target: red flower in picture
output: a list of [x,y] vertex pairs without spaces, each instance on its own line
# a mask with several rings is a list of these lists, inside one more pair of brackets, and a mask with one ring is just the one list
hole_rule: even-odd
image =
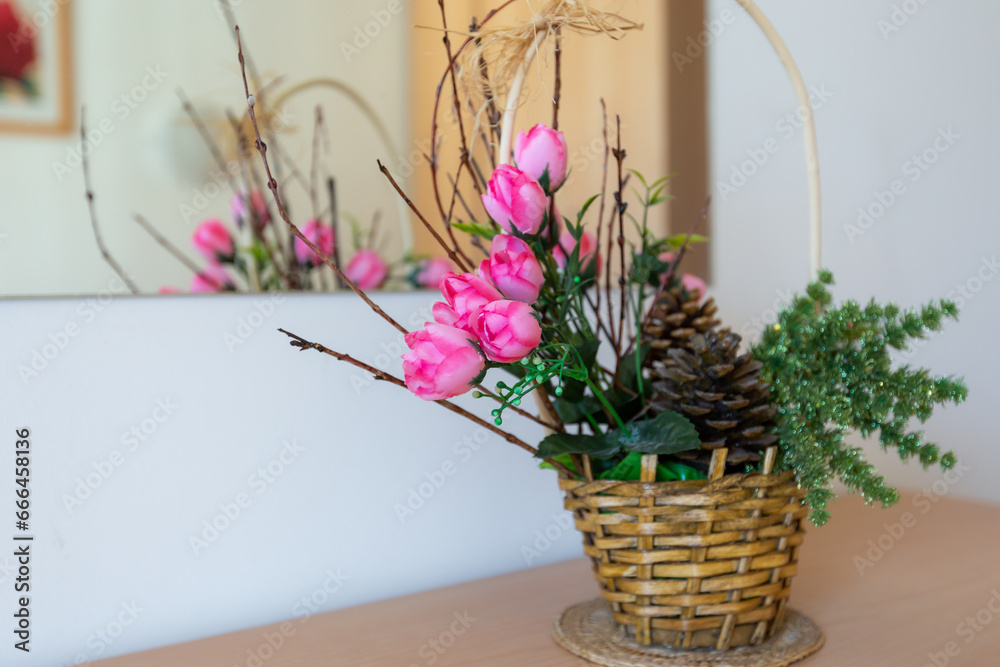
[[35,33],[29,24],[23,21],[17,11],[13,0],[0,0],[0,79],[10,79],[20,82],[24,82],[28,71],[36,60]]

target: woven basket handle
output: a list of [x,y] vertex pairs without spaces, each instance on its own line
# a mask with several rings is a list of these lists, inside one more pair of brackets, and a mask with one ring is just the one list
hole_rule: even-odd
[[821,193],[817,144],[813,110],[804,80],[786,45],[772,24],[753,0],[735,0],[758,25],[777,53],[791,81],[800,105],[804,113],[804,140],[809,190],[810,232],[810,278],[816,277],[821,267],[822,230],[821,213]]

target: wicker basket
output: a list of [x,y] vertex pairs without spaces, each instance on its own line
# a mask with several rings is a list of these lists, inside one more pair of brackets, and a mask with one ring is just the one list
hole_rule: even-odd
[[560,480],[567,509],[573,512],[603,597],[610,605],[615,622],[639,644],[661,644],[674,648],[712,647],[721,650],[760,643],[770,637],[781,622],[797,566],[798,550],[804,535],[802,524],[808,510],[791,472],[772,474],[777,448],[766,450],[760,473],[724,475],[726,449],[715,449],[707,480],[655,483],[656,455],[643,456],[641,482]]

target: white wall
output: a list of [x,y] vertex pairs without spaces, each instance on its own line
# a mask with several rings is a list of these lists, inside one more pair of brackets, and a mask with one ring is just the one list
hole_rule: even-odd
[[[194,192],[204,193],[216,166],[181,108],[175,91],[182,87],[219,134],[230,134],[225,109],[241,112],[246,108],[234,42],[219,10],[219,0],[151,0],[139,4],[125,0],[73,3],[74,61],[78,105],[87,105],[88,125],[94,132],[105,119],[113,129],[92,152],[90,157],[99,216],[109,248],[147,293],[165,284],[187,288],[191,273],[159,247],[131,220],[132,213],[141,212],[185,251],[198,218],[186,222],[179,207],[201,205]],[[288,85],[319,76],[333,77],[351,85],[379,111],[400,151],[408,155],[406,60],[411,26],[407,13],[388,13],[389,0],[350,2],[231,0],[247,44],[266,82],[281,74]],[[78,165],[67,156],[81,147],[78,135],[45,138],[0,134],[0,289],[2,295],[94,293],[107,286],[110,273],[97,251],[86,210],[81,169],[70,165],[68,174],[54,164]],[[325,108],[343,209],[366,222],[381,207],[387,229],[398,223],[396,201],[374,163],[379,156],[393,169],[400,163],[398,155],[389,155],[364,117],[341,96],[324,92],[304,94],[287,105],[288,115],[299,131],[284,144],[308,175],[315,104]],[[368,29],[377,35],[358,53],[346,55],[340,44],[353,45],[357,32],[373,20],[373,10],[388,24]],[[202,217],[228,217],[229,190],[209,200]],[[293,213],[306,217],[305,200],[296,196]],[[132,97],[134,109],[122,103],[122,95]],[[147,76],[147,67],[159,72],[159,80]],[[146,78],[149,90],[136,89]],[[388,247],[398,254],[398,243]]]
[[[824,264],[836,274],[835,298],[891,300],[912,307],[932,299],[951,298],[961,305],[961,320],[901,360],[944,374],[965,375],[970,391],[968,402],[940,412],[925,426],[930,438],[956,450],[969,470],[953,492],[1000,502],[1000,488],[994,483],[1000,455],[995,445],[993,413],[1000,397],[996,376],[1000,245],[997,148],[1000,144],[998,69],[1000,65],[1000,5],[985,1],[955,3],[909,0],[854,0],[832,3],[761,0],[760,4],[788,44],[808,84],[827,98],[816,112],[824,197]],[[727,9],[739,17],[715,38],[710,54],[713,209],[713,286],[724,318],[743,334],[760,331],[759,321],[773,318],[773,305],[805,286],[808,269],[807,195],[801,130],[787,136],[785,115],[796,111],[796,99],[776,56],[751,20],[730,0],[710,0],[708,17],[718,20]],[[918,465],[903,466],[871,444],[874,458],[900,483],[922,487],[940,478],[940,471],[923,472]],[[733,193],[720,186],[771,138],[779,148]],[[858,207],[878,209],[878,197],[898,180],[904,189],[877,219],[859,226]],[[934,163],[915,172],[911,159],[927,150]],[[950,128],[955,136],[950,146],[936,138]]]
[[[530,455],[435,405],[422,402],[397,387],[364,382],[364,375],[320,353],[296,353],[276,329],[280,326],[379,365],[388,361],[399,376],[399,336],[349,295],[297,295],[257,310],[258,297],[214,296],[0,302],[0,349],[6,350],[0,381],[0,430],[10,454],[16,428],[30,427],[33,554],[31,604],[34,632],[30,657],[5,646],[0,650],[3,665],[66,665],[269,623],[308,613],[299,601],[316,593],[319,609],[328,610],[488,576],[581,555],[580,535],[566,525],[555,474],[539,470]],[[430,294],[383,295],[384,308],[408,327],[417,327],[429,316]],[[207,547],[190,544],[209,520],[225,528],[221,507],[235,502],[244,493],[250,502]],[[97,632],[113,632],[123,603],[143,610],[109,647]],[[329,569],[349,577],[333,596],[321,592]],[[0,587],[12,587],[12,549],[3,548]],[[37,375],[20,376],[19,367],[31,368],[34,351],[49,357]],[[509,420],[523,437],[538,442],[541,432]],[[276,464],[287,440],[304,450]],[[4,595],[0,615],[12,619],[12,596]],[[547,530],[555,540],[550,548],[535,533]],[[271,464],[272,482],[253,475]],[[126,433],[135,426],[146,440],[137,442]],[[411,491],[428,496],[421,506],[410,498]],[[157,408],[158,401],[174,406],[169,416]],[[399,513],[409,501],[418,509],[411,515]],[[493,407],[466,400],[485,415]],[[3,474],[10,488],[13,458]],[[225,334],[244,340],[241,344],[227,344]]]

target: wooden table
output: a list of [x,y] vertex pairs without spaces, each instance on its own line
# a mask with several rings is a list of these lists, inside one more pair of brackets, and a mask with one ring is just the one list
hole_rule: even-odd
[[[811,529],[802,550],[800,573],[794,584],[791,604],[816,620],[828,634],[825,648],[798,664],[807,667],[966,665],[980,667],[1000,665],[1000,507],[929,494],[905,495],[899,505],[886,511],[865,508],[856,497],[837,501],[829,526]],[[587,560],[572,561],[408,596],[95,663],[101,667],[297,667],[466,666],[582,667],[587,664],[556,647],[549,635],[553,618],[566,606],[598,595]]]

